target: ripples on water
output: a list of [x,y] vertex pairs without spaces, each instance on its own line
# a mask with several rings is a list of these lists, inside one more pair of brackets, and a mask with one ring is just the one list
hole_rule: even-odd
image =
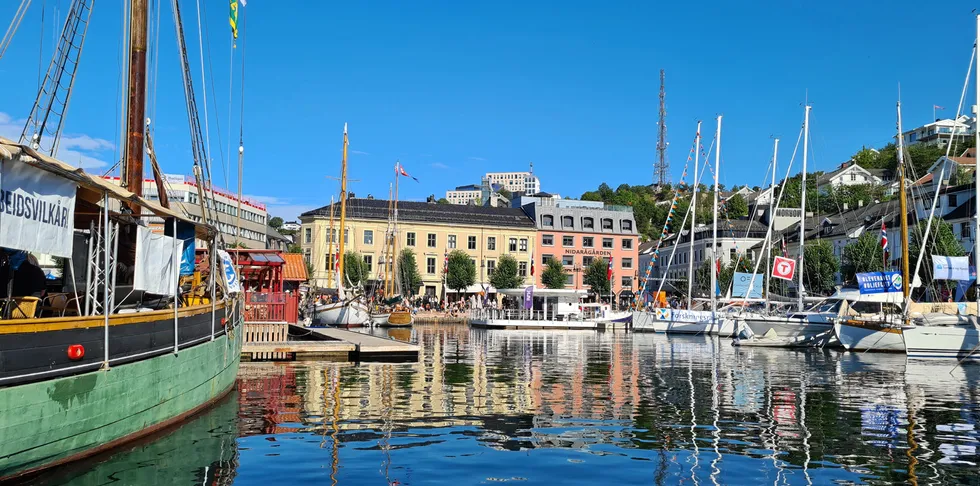
[[978,365],[953,369],[953,362],[906,362],[906,356],[731,347],[726,339],[624,333],[487,331],[458,327],[421,326],[410,333],[425,349],[417,364],[243,363],[237,392],[230,399],[169,434],[45,478],[45,482],[76,484],[441,484],[506,483],[527,484],[808,484],[847,483],[978,484]]

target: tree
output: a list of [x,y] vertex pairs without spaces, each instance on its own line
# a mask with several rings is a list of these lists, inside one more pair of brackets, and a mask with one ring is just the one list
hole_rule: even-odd
[[313,265],[311,261],[305,261],[308,279],[313,278],[314,273],[314,269]]
[[268,220],[268,225],[273,228],[277,230],[282,226],[284,222],[282,218],[277,216],[273,217]]
[[608,265],[608,261],[603,258],[599,258],[594,260],[587,269],[583,277],[583,283],[590,286],[591,290],[598,295],[608,295],[610,291],[610,282],[607,275]]
[[437,202],[439,204],[450,204],[450,202],[445,198],[439,198]]
[[497,193],[501,196],[509,200],[511,200],[513,197],[512,193],[508,190],[504,188],[501,188]]
[[[287,252],[290,253],[302,253],[302,249],[300,245],[298,244],[290,244],[287,248]],[[244,244],[240,243],[242,248],[245,248]]]
[[830,295],[835,289],[835,276],[839,270],[839,263],[833,252],[833,246],[827,240],[819,240],[804,245],[804,251],[803,278],[806,291],[811,295]]
[[[927,270],[922,277],[922,285],[929,286],[933,280],[931,272],[931,255],[958,257],[956,256],[964,256],[966,252],[953,233],[951,224],[941,219],[934,218],[926,245],[923,265]],[[917,259],[921,248],[921,235],[925,234],[926,221],[920,221],[918,231],[912,231],[910,246],[910,259]],[[955,287],[955,281],[947,281],[947,290]],[[912,263],[909,270],[914,271]]]
[[500,257],[494,270],[490,277],[490,282],[492,286],[498,289],[509,289],[518,288],[522,285],[523,281],[518,275],[518,263],[514,257],[510,255],[504,255]]
[[474,284],[476,280],[476,267],[474,262],[468,254],[461,250],[454,250],[448,254],[448,269],[446,279],[446,285],[450,288],[460,293],[469,286]]
[[845,246],[842,251],[842,265],[841,270],[843,280],[847,282],[853,281],[857,273],[872,272],[878,272],[883,271],[883,250],[880,243],[880,236],[874,232],[866,231],[855,241]]
[[566,271],[561,261],[553,258],[548,260],[545,270],[542,273],[542,281],[546,288],[551,289],[563,289],[566,285],[568,273]]
[[362,285],[367,282],[369,273],[368,266],[361,255],[352,251],[347,251],[344,256],[344,285],[357,286]]
[[744,197],[740,194],[735,194],[726,201],[725,208],[729,218],[740,218],[748,215],[748,205]]
[[416,259],[413,250],[406,248],[400,253],[398,263],[398,269],[401,287],[400,291],[403,296],[409,297],[414,296],[422,285],[422,278],[418,269]]
[[[726,294],[729,287],[736,272],[747,273],[752,273],[755,264],[748,257],[742,256],[741,258],[730,261],[727,265],[723,266],[717,276],[717,288],[721,294]],[[703,262],[695,271],[695,278],[693,290],[696,295],[703,296],[710,296],[710,284],[711,272],[710,259]]]

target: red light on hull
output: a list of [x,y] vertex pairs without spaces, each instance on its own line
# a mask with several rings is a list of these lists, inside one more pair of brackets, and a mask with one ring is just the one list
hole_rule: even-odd
[[74,344],[69,346],[67,352],[69,359],[74,360],[79,360],[83,358],[85,354],[84,346],[78,344]]

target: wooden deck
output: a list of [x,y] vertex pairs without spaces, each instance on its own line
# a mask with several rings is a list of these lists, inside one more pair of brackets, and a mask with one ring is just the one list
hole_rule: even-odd
[[242,358],[247,361],[260,360],[309,360],[351,362],[372,361],[417,361],[421,347],[417,345],[391,339],[373,336],[358,332],[333,328],[310,328],[279,322],[255,322],[245,324],[245,342],[242,349]]
[[391,339],[368,335],[360,332],[334,328],[296,328],[300,330],[311,332],[327,340],[334,340],[348,343],[355,346],[355,362],[373,358],[391,358],[398,357],[407,358],[412,357],[417,358],[420,350],[420,346]]

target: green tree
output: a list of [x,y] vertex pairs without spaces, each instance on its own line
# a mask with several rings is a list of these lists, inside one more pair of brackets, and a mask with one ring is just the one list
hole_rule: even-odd
[[[930,286],[933,282],[933,276],[931,270],[931,255],[958,257],[966,255],[965,250],[954,235],[950,224],[942,219],[934,218],[926,244],[923,266],[927,269],[921,277],[923,286]],[[912,231],[909,253],[913,263],[909,267],[913,272],[914,259],[917,259],[921,249],[921,235],[925,234],[926,221],[920,221],[918,231]],[[943,285],[948,289],[955,288],[955,281],[944,281]]]
[[501,196],[509,200],[511,200],[513,197],[512,193],[508,190],[504,188],[501,188],[497,193]]
[[729,218],[740,218],[748,215],[748,205],[744,197],[740,194],[736,194],[727,200],[725,207]]
[[459,293],[476,282],[476,267],[474,262],[468,254],[461,250],[454,250],[448,254],[448,269],[446,277],[446,285]]
[[804,245],[804,253],[803,278],[806,291],[811,295],[830,295],[835,289],[835,276],[839,270],[839,260],[834,256],[832,244],[825,240],[818,240]]
[[[727,293],[736,272],[749,273],[754,269],[754,263],[748,258],[743,256],[731,261],[726,265],[722,266],[717,276],[717,283],[719,291],[723,295]],[[704,261],[695,271],[695,278],[693,290],[697,296],[710,297],[710,288],[711,270],[710,259]]]
[[523,280],[518,275],[518,263],[514,257],[510,255],[503,255],[499,259],[493,272],[490,277],[490,282],[492,286],[498,289],[510,289],[522,287]]
[[305,261],[305,264],[307,272],[308,279],[313,277],[314,272],[314,268],[312,262],[310,261]]
[[[298,244],[290,244],[287,248],[287,252],[290,253],[302,253],[302,249],[300,245]],[[238,244],[239,244],[241,248],[245,248],[244,244],[239,242]]]
[[416,259],[413,250],[406,248],[401,251],[398,262],[398,271],[401,289],[400,290],[402,295],[408,297],[415,296],[422,285],[422,278],[418,269]]
[[268,225],[277,230],[282,226],[284,222],[282,218],[277,216],[273,217],[268,220]]
[[565,269],[561,261],[553,258],[548,260],[546,267],[542,273],[542,281],[545,287],[549,289],[563,289],[566,284],[568,274]]
[[883,271],[883,250],[880,243],[879,235],[871,231],[866,231],[855,241],[846,245],[842,251],[842,264],[841,269],[843,281],[853,282],[857,273]]
[[364,285],[368,281],[369,273],[368,266],[361,255],[352,251],[347,251],[344,256],[344,272],[345,285],[354,286]]
[[583,279],[583,283],[590,286],[591,290],[595,293],[601,295],[608,295],[610,291],[610,282],[607,275],[608,265],[608,261],[602,257],[594,260],[586,270]]
[[437,201],[438,204],[450,204],[450,202],[445,198],[439,198]]

